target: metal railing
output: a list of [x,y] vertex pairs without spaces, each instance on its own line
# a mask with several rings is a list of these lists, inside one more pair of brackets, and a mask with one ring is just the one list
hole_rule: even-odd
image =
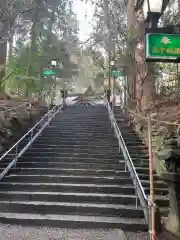
[[118,126],[115,118],[108,101],[105,98],[105,104],[108,110],[109,118],[111,123],[111,127],[115,128],[114,129],[115,135],[118,141],[119,149],[119,151],[122,151],[125,161],[125,171],[129,170],[133,183],[135,187],[136,201],[136,208],[138,208],[138,198],[141,206],[144,212],[145,217],[149,226],[151,226],[151,218],[150,213],[152,208],[156,208],[156,207],[155,203],[151,202],[146,195],[141,183],[138,175],[135,168],[132,160],[130,156],[129,152],[123,139],[122,135]]
[[19,141],[18,141],[7,151],[0,157],[0,162],[10,156],[11,158],[12,156],[12,160],[2,172],[0,175],[0,180],[7,174],[10,169],[16,165],[18,158],[19,158],[26,152],[28,148],[30,148],[32,144],[36,139],[49,124],[56,114],[62,110],[63,105],[57,105],[52,108],[53,109],[48,109],[48,112],[41,118],[39,122],[38,122],[26,133],[21,137]]

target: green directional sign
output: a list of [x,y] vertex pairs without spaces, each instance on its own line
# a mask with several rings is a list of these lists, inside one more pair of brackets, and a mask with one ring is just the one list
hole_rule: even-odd
[[44,68],[43,71],[43,75],[44,77],[49,76],[56,76],[57,74],[57,69],[51,68]]
[[179,62],[180,58],[180,34],[172,34],[154,33],[146,33],[145,39],[146,43],[146,60],[149,61],[153,60],[156,61],[170,61],[168,62],[174,61]]
[[117,69],[115,70],[111,70],[111,76],[114,77],[118,77],[123,76],[123,73],[121,69]]

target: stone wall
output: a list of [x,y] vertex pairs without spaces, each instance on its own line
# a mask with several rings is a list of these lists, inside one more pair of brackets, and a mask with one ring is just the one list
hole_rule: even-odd
[[[8,104],[6,99],[6,104],[2,102],[0,102],[0,153],[2,156],[2,153],[6,150],[13,144],[29,129],[44,115],[47,110],[47,106],[46,106],[45,102],[35,100],[32,104],[31,108],[30,109],[28,104],[26,104],[19,108],[15,108],[19,106],[20,105],[15,102],[11,103],[9,100]],[[6,105],[6,109],[11,109],[13,110],[5,111],[3,110]],[[7,107],[10,106],[12,107]]]
[[[155,124],[153,124],[152,127],[152,141],[153,159],[153,165],[154,169],[158,175],[162,175],[160,174],[165,171],[164,164],[162,161],[161,164],[157,158],[156,153],[156,152],[160,147],[165,135],[164,134],[164,130],[162,125],[161,127]],[[138,134],[145,144],[148,146],[148,126],[146,121],[141,119],[137,117],[135,117],[131,123],[134,129]]]

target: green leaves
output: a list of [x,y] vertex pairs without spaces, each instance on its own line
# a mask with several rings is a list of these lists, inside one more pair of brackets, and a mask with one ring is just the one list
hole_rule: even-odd
[[[1,34],[3,38],[6,42],[6,36],[2,35],[11,33],[12,37],[15,31],[16,33],[16,39],[15,46],[11,45],[13,51],[8,58],[8,62],[6,68],[6,76],[1,81],[1,86],[7,91],[13,90],[16,92],[21,92],[24,96],[28,95],[28,91],[32,93],[42,90],[44,87],[44,81],[46,81],[42,76],[41,71],[43,67],[49,67],[52,59],[57,59],[58,64],[58,77],[64,78],[71,78],[72,76],[77,74],[77,65],[71,61],[71,56],[79,51],[78,44],[76,15],[72,12],[71,5],[71,0],[62,1],[56,0],[14,0],[9,2],[7,7],[3,2],[0,5],[0,13],[3,12],[0,16],[0,26],[5,27],[4,22],[6,22],[7,31],[5,33]],[[60,63],[63,63],[63,69],[59,67]],[[49,80],[48,80],[48,82],[54,82]]]

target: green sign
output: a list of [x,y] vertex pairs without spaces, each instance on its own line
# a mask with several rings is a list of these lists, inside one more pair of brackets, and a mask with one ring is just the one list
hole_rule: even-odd
[[114,77],[118,77],[123,76],[122,70],[118,69],[114,70],[111,70],[111,76]]
[[151,33],[147,33],[146,36],[146,58],[147,62],[149,60],[172,61],[176,61],[178,58],[180,61],[180,34],[167,34]]
[[53,76],[57,75],[57,70],[53,68],[44,68],[43,71],[43,76]]

